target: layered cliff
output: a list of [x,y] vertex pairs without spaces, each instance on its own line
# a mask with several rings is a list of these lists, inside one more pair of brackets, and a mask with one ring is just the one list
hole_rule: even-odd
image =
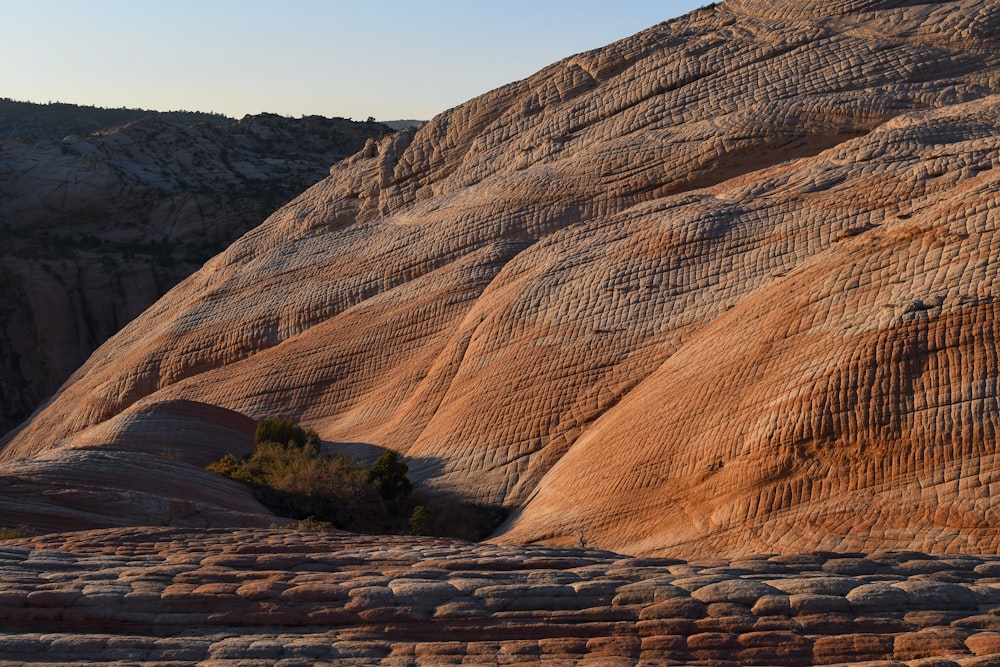
[[[163,465],[191,488],[215,409],[231,419],[289,414],[316,429],[334,450],[363,443],[402,450],[422,483],[516,510],[495,540],[581,544],[627,552],[684,555],[889,547],[982,552],[1000,547],[991,497],[1000,473],[996,447],[998,357],[996,275],[1000,125],[1000,4],[968,0],[949,2],[729,0],[560,63],[368,146],[171,291],[98,350],[43,410],[5,443],[0,474],[44,459],[72,481],[73,461],[112,448],[128,460],[151,413],[170,414],[161,424],[194,429],[179,445]],[[101,482],[90,476],[96,523],[101,522]],[[244,511],[215,496],[204,503],[230,516]],[[124,485],[143,489],[139,471]]]
[[[238,122],[215,117],[213,124],[168,122],[178,114],[155,114],[127,125],[54,140],[46,135],[70,127],[88,127],[114,111],[64,105],[32,105],[7,101],[0,105],[0,416],[0,432],[13,428],[59,387],[98,345],[145,309],[170,288],[282,204],[323,177],[332,163],[360,149],[368,138],[392,132],[381,124],[315,117],[292,119],[262,114]],[[121,111],[118,115],[141,115],[142,111]],[[179,114],[179,120],[200,116]]]

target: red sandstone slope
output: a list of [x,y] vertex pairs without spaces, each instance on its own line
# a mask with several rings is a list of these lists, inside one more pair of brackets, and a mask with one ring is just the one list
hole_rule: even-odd
[[[570,58],[365,149],[185,281],[95,353],[45,409],[7,442],[0,459],[60,460],[69,453],[139,445],[127,427],[161,404],[216,406],[255,418],[290,413],[333,442],[374,444],[403,450],[426,483],[520,508],[497,539],[569,541],[633,552],[714,553],[884,546],[978,551],[998,548],[991,506],[997,416],[993,251],[1000,130],[1000,5],[994,2],[789,2],[745,0],[698,11],[600,50]],[[172,460],[180,471],[205,457],[195,437]],[[186,423],[183,407],[171,413],[177,427]]]

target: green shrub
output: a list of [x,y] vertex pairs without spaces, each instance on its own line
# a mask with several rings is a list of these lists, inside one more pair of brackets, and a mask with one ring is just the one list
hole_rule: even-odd
[[318,436],[314,430],[307,431],[289,418],[275,418],[262,421],[258,423],[255,434],[255,444],[259,445],[266,442],[285,444],[293,443],[298,447],[304,447],[309,443],[318,444]]
[[280,515],[299,520],[311,518],[346,530],[363,531],[382,515],[381,502],[377,487],[368,481],[368,471],[350,457],[339,455],[330,457],[321,454],[318,444],[310,442],[298,447],[291,438],[287,444],[265,441],[258,444],[252,454],[239,460],[229,453],[218,461],[209,465],[207,469],[249,485],[257,500]]
[[319,521],[312,517],[300,520],[294,524],[280,524],[276,523],[269,526],[271,529],[284,530],[288,531],[292,530],[316,532],[331,532],[337,529],[331,523]]
[[299,521],[298,520],[297,529],[302,531],[323,532],[331,532],[335,530],[335,526],[328,522],[323,522],[310,517]]
[[0,541],[28,537],[32,536],[34,532],[31,528],[23,524],[22,524],[12,528],[4,527],[0,527]]
[[206,470],[229,477],[233,477],[240,464],[233,454],[227,453],[219,460],[211,463],[206,466]]
[[266,441],[258,443],[249,458],[239,463],[237,468],[229,475],[247,483],[269,485],[277,487],[281,484],[288,484],[287,480],[297,475],[306,474],[309,468],[319,463],[319,449],[317,445],[296,446],[290,439],[285,445],[277,441]]
[[274,458],[275,463],[266,479],[266,485],[279,493],[287,515],[297,519],[314,518],[319,521],[328,522],[339,528],[360,532],[375,532],[384,512],[378,491],[368,480],[367,470],[350,457],[341,455],[329,457],[310,452],[306,457]]

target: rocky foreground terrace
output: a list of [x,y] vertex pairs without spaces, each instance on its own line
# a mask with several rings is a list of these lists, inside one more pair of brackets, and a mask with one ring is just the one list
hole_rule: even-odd
[[427,538],[379,537],[277,530],[199,530],[132,528],[64,534],[9,541],[0,547],[0,654],[1,664],[294,665],[441,665],[456,664],[633,665],[781,665],[836,664],[927,667],[982,667],[1000,665],[1000,557],[930,556],[919,553],[764,555],[735,560],[640,559],[580,548],[510,547]]

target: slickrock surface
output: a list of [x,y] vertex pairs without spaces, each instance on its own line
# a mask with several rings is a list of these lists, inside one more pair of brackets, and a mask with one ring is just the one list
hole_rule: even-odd
[[[214,259],[102,346],[47,405],[0,451],[0,477],[16,465],[61,465],[61,479],[73,483],[73,452],[142,447],[130,429],[159,404],[174,405],[173,425],[186,428],[188,406],[205,405],[255,418],[287,414],[316,429],[333,447],[370,445],[400,450],[422,483],[515,510],[495,541],[589,546],[624,553],[686,557],[817,550],[997,553],[1000,462],[997,457],[1000,322],[996,286],[1000,240],[1000,3],[975,0],[944,2],[741,0],[705,8],[602,49],[575,56],[367,147]],[[88,467],[91,489],[134,484],[110,468],[105,483]],[[195,461],[211,437],[182,442],[180,460]],[[220,499],[219,513],[238,514],[241,508]]]
[[540,664],[557,665],[766,665],[855,664],[890,666],[984,667],[1000,664],[1000,557],[932,557],[913,552],[861,555],[822,553],[694,562],[632,558],[587,549],[482,545],[427,538],[369,537],[278,531],[186,531],[175,529],[113,529],[0,543],[0,660],[1,664],[294,665],[335,664],[352,665]]
[[[316,117],[293,119],[269,115],[249,116],[238,122],[216,118],[213,124],[184,125],[153,118],[57,141],[40,137],[48,125],[72,124],[75,112],[85,124],[89,113],[99,118],[101,114],[83,107],[10,103],[28,126],[0,117],[0,433],[15,427],[57,389],[97,346],[143,311],[162,294],[280,206],[326,175],[332,163],[361,149],[368,138],[391,132],[385,125]],[[38,127],[29,126],[34,108]]]

